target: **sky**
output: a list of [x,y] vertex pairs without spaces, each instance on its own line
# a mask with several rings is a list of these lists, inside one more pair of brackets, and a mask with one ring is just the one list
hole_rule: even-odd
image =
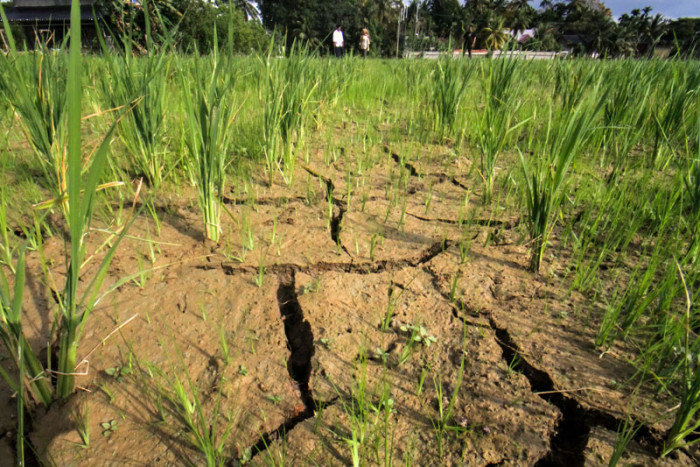
[[604,4],[611,9],[614,17],[617,18],[623,14],[627,13],[636,8],[641,9],[646,6],[652,7],[651,15],[659,13],[667,18],[696,17],[700,17],[700,0],[603,0]]

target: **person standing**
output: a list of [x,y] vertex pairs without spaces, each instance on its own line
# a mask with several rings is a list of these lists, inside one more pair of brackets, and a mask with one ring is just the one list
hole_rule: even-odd
[[[471,60],[472,57],[472,51],[475,45],[476,41],[476,35],[473,30],[473,26],[469,26],[467,33],[466,31],[464,42],[465,42],[466,50],[468,51],[468,55]],[[463,50],[463,56],[464,54],[464,48]]]
[[365,27],[362,31],[362,35],[360,39],[359,45],[360,49],[362,52],[363,58],[366,58],[370,47],[370,37],[367,29]]
[[341,58],[343,54],[344,39],[341,26],[338,26],[334,31],[332,37],[336,57]]

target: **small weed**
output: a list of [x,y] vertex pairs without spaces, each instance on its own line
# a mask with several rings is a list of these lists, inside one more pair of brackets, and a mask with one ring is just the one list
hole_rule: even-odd
[[104,370],[107,375],[111,376],[118,381],[122,381],[123,377],[132,374],[132,369],[128,367],[117,366],[117,367],[108,368]]
[[243,376],[247,376],[248,375],[248,371],[246,367],[243,365],[239,365],[238,373]]
[[102,422],[100,425],[103,430],[102,433],[103,436],[107,437],[111,436],[114,432],[116,432],[118,428],[117,421],[113,419],[108,422]]
[[332,340],[332,339],[325,338],[321,338],[320,340],[319,338],[319,344],[323,346],[325,349],[329,350],[331,346]]
[[113,404],[116,398],[114,394],[110,388],[105,384],[100,386],[100,390],[107,396],[110,404]]
[[304,286],[303,290],[303,294],[314,293],[319,291],[321,286],[321,281],[317,278],[313,278]]
[[411,333],[406,344],[399,357],[399,364],[402,364],[409,360],[415,349],[416,345],[422,345],[429,348],[431,344],[437,341],[435,337],[427,334],[427,332],[423,326],[409,325],[401,325],[400,330],[405,333]]
[[275,405],[277,405],[283,401],[284,400],[283,397],[277,395],[271,394],[273,395],[267,395],[264,397]]

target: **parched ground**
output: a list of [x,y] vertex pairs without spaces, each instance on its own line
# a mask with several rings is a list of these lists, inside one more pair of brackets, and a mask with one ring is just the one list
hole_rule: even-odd
[[[634,373],[627,348],[614,347],[603,356],[593,345],[600,310],[595,302],[568,290],[561,277],[566,265],[566,252],[551,248],[541,275],[527,272],[528,252],[518,213],[483,208],[479,188],[463,176],[469,163],[437,153],[422,157],[420,165],[406,148],[376,148],[355,159],[326,160],[322,150],[297,166],[293,184],[267,186],[261,174],[227,193],[222,240],[217,246],[204,241],[194,191],[155,198],[157,220],[143,211],[120,248],[111,268],[110,283],[129,278],[100,301],[79,344],[79,389],[73,397],[33,416],[31,439],[39,459],[61,465],[136,465],[203,464],[194,434],[198,430],[215,440],[231,463],[320,465],[409,463],[419,465],[606,465],[614,448],[618,427],[628,416],[641,425],[622,460],[637,465],[693,465],[696,461],[683,452],[666,461],[657,457],[674,403],[625,384]],[[39,257],[31,255],[26,307],[32,343],[38,351],[46,348],[54,303],[44,284]],[[11,453],[14,401],[4,386],[0,393],[4,449]],[[44,246],[56,283],[61,284],[63,243],[56,234]],[[190,426],[177,399],[179,387],[192,405]],[[105,238],[97,231],[89,237],[95,249]]]

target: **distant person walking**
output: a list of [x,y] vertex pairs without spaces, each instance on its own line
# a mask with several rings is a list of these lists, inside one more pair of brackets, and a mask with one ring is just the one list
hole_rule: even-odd
[[336,57],[341,58],[343,54],[344,39],[341,26],[338,26],[334,31],[332,36],[332,40],[334,45],[334,49]]
[[469,26],[468,31],[466,32],[464,40],[463,55],[464,57],[465,49],[468,51],[468,55],[471,60],[472,56],[472,51],[475,45],[476,41],[476,35],[473,30],[473,26]]
[[363,58],[366,58],[369,51],[370,45],[370,37],[367,29],[365,27],[362,31],[362,35],[360,39],[359,46],[360,49],[362,53]]

